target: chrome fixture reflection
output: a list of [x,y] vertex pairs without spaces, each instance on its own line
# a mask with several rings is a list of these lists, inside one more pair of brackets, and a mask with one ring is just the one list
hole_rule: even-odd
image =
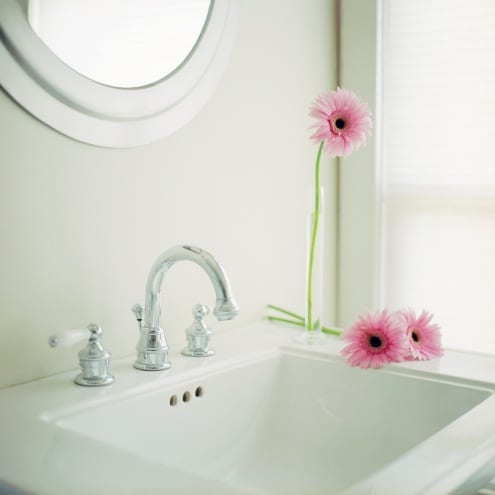
[[172,247],[160,255],[153,265],[147,279],[145,295],[145,307],[136,304],[132,309],[138,321],[140,330],[140,336],[137,347],[137,358],[133,366],[142,370],[162,370],[170,367],[170,362],[168,358],[168,346],[163,330],[160,326],[161,308],[158,298],[165,274],[172,265],[179,261],[189,260],[195,263],[205,270],[212,282],[216,295],[216,304],[213,313],[219,321],[231,319],[238,315],[239,309],[233,297],[229,280],[224,270],[211,254],[197,247],[184,245]]

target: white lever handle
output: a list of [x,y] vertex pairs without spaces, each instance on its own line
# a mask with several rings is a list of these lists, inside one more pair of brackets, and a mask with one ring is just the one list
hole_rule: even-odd
[[83,340],[87,340],[91,335],[90,331],[86,328],[82,329],[73,329],[65,330],[59,333],[51,335],[48,340],[48,344],[52,347],[68,347],[74,344]]

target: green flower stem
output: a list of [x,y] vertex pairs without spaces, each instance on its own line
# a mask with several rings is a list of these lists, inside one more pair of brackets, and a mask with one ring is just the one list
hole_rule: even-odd
[[[313,300],[313,277],[315,256],[316,242],[318,231],[320,208],[320,165],[324,142],[320,143],[317,155],[315,169],[315,196],[314,211],[308,265],[307,294],[307,309],[306,313],[307,319],[297,314],[274,305],[268,305],[268,307],[285,315],[292,317],[293,319],[272,316],[268,316],[268,320],[280,322],[298,326],[305,327],[306,331],[314,331],[313,314],[312,308]],[[333,328],[321,327],[321,332],[338,336],[342,335],[342,331]]]
[[304,317],[290,311],[284,309],[280,307],[273,305],[269,304],[268,307],[269,308],[274,310],[292,317],[303,322],[302,324],[304,325]]
[[307,288],[307,321],[306,327],[309,332],[314,330],[312,321],[313,317],[312,311],[313,295],[313,276],[315,251],[318,228],[320,208],[320,164],[324,141],[320,143],[317,155],[315,170],[315,205],[313,223],[309,256]]
[[[300,320],[301,317],[298,315],[294,315],[298,317],[298,320],[293,320],[272,316],[268,316],[268,321],[274,321],[278,322],[285,323],[301,327],[305,327],[304,319]],[[332,335],[339,336],[343,333],[342,330],[326,327],[322,326],[321,331],[324,333]]]
[[344,331],[332,328],[322,326],[321,329],[322,332],[325,333],[332,335],[339,336],[341,336],[343,332]]
[[303,327],[305,326],[304,319],[303,321],[297,320],[292,320],[284,318],[272,316],[268,316],[268,320],[271,321],[275,321],[279,322],[286,323]]

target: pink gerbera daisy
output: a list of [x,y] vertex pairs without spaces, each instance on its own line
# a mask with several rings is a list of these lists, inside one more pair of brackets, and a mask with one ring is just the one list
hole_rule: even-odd
[[397,311],[397,316],[402,322],[408,345],[405,358],[411,360],[428,360],[432,358],[441,356],[444,353],[441,345],[441,336],[439,326],[430,322],[434,315],[424,310],[417,317],[414,310],[410,309]]
[[353,326],[341,335],[349,343],[341,352],[351,366],[359,366],[362,368],[379,368],[383,365],[392,362],[397,362],[402,360],[407,348],[403,330],[400,320],[397,319],[386,310],[384,310],[374,313],[366,313],[360,316]]
[[367,135],[370,134],[372,124],[371,113],[367,104],[363,103],[355,93],[345,89],[337,88],[337,90],[325,93],[317,98],[310,109],[310,115],[319,121],[311,127],[316,129],[311,137],[317,144],[326,140],[324,149],[330,157],[338,156],[343,157],[348,156],[353,150],[358,148],[365,143]]

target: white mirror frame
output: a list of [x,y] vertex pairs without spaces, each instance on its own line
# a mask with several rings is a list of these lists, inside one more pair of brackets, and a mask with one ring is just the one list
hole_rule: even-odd
[[133,147],[156,141],[171,134],[190,121],[205,104],[218,83],[225,68],[233,45],[239,16],[240,0],[213,0],[203,32],[190,55],[178,69],[163,79],[146,86],[135,88],[119,88],[103,85],[87,78],[72,69],[54,55],[32,30],[27,19],[27,0],[0,0],[0,85],[16,102],[41,121],[60,132],[77,140],[99,146],[117,148]]

